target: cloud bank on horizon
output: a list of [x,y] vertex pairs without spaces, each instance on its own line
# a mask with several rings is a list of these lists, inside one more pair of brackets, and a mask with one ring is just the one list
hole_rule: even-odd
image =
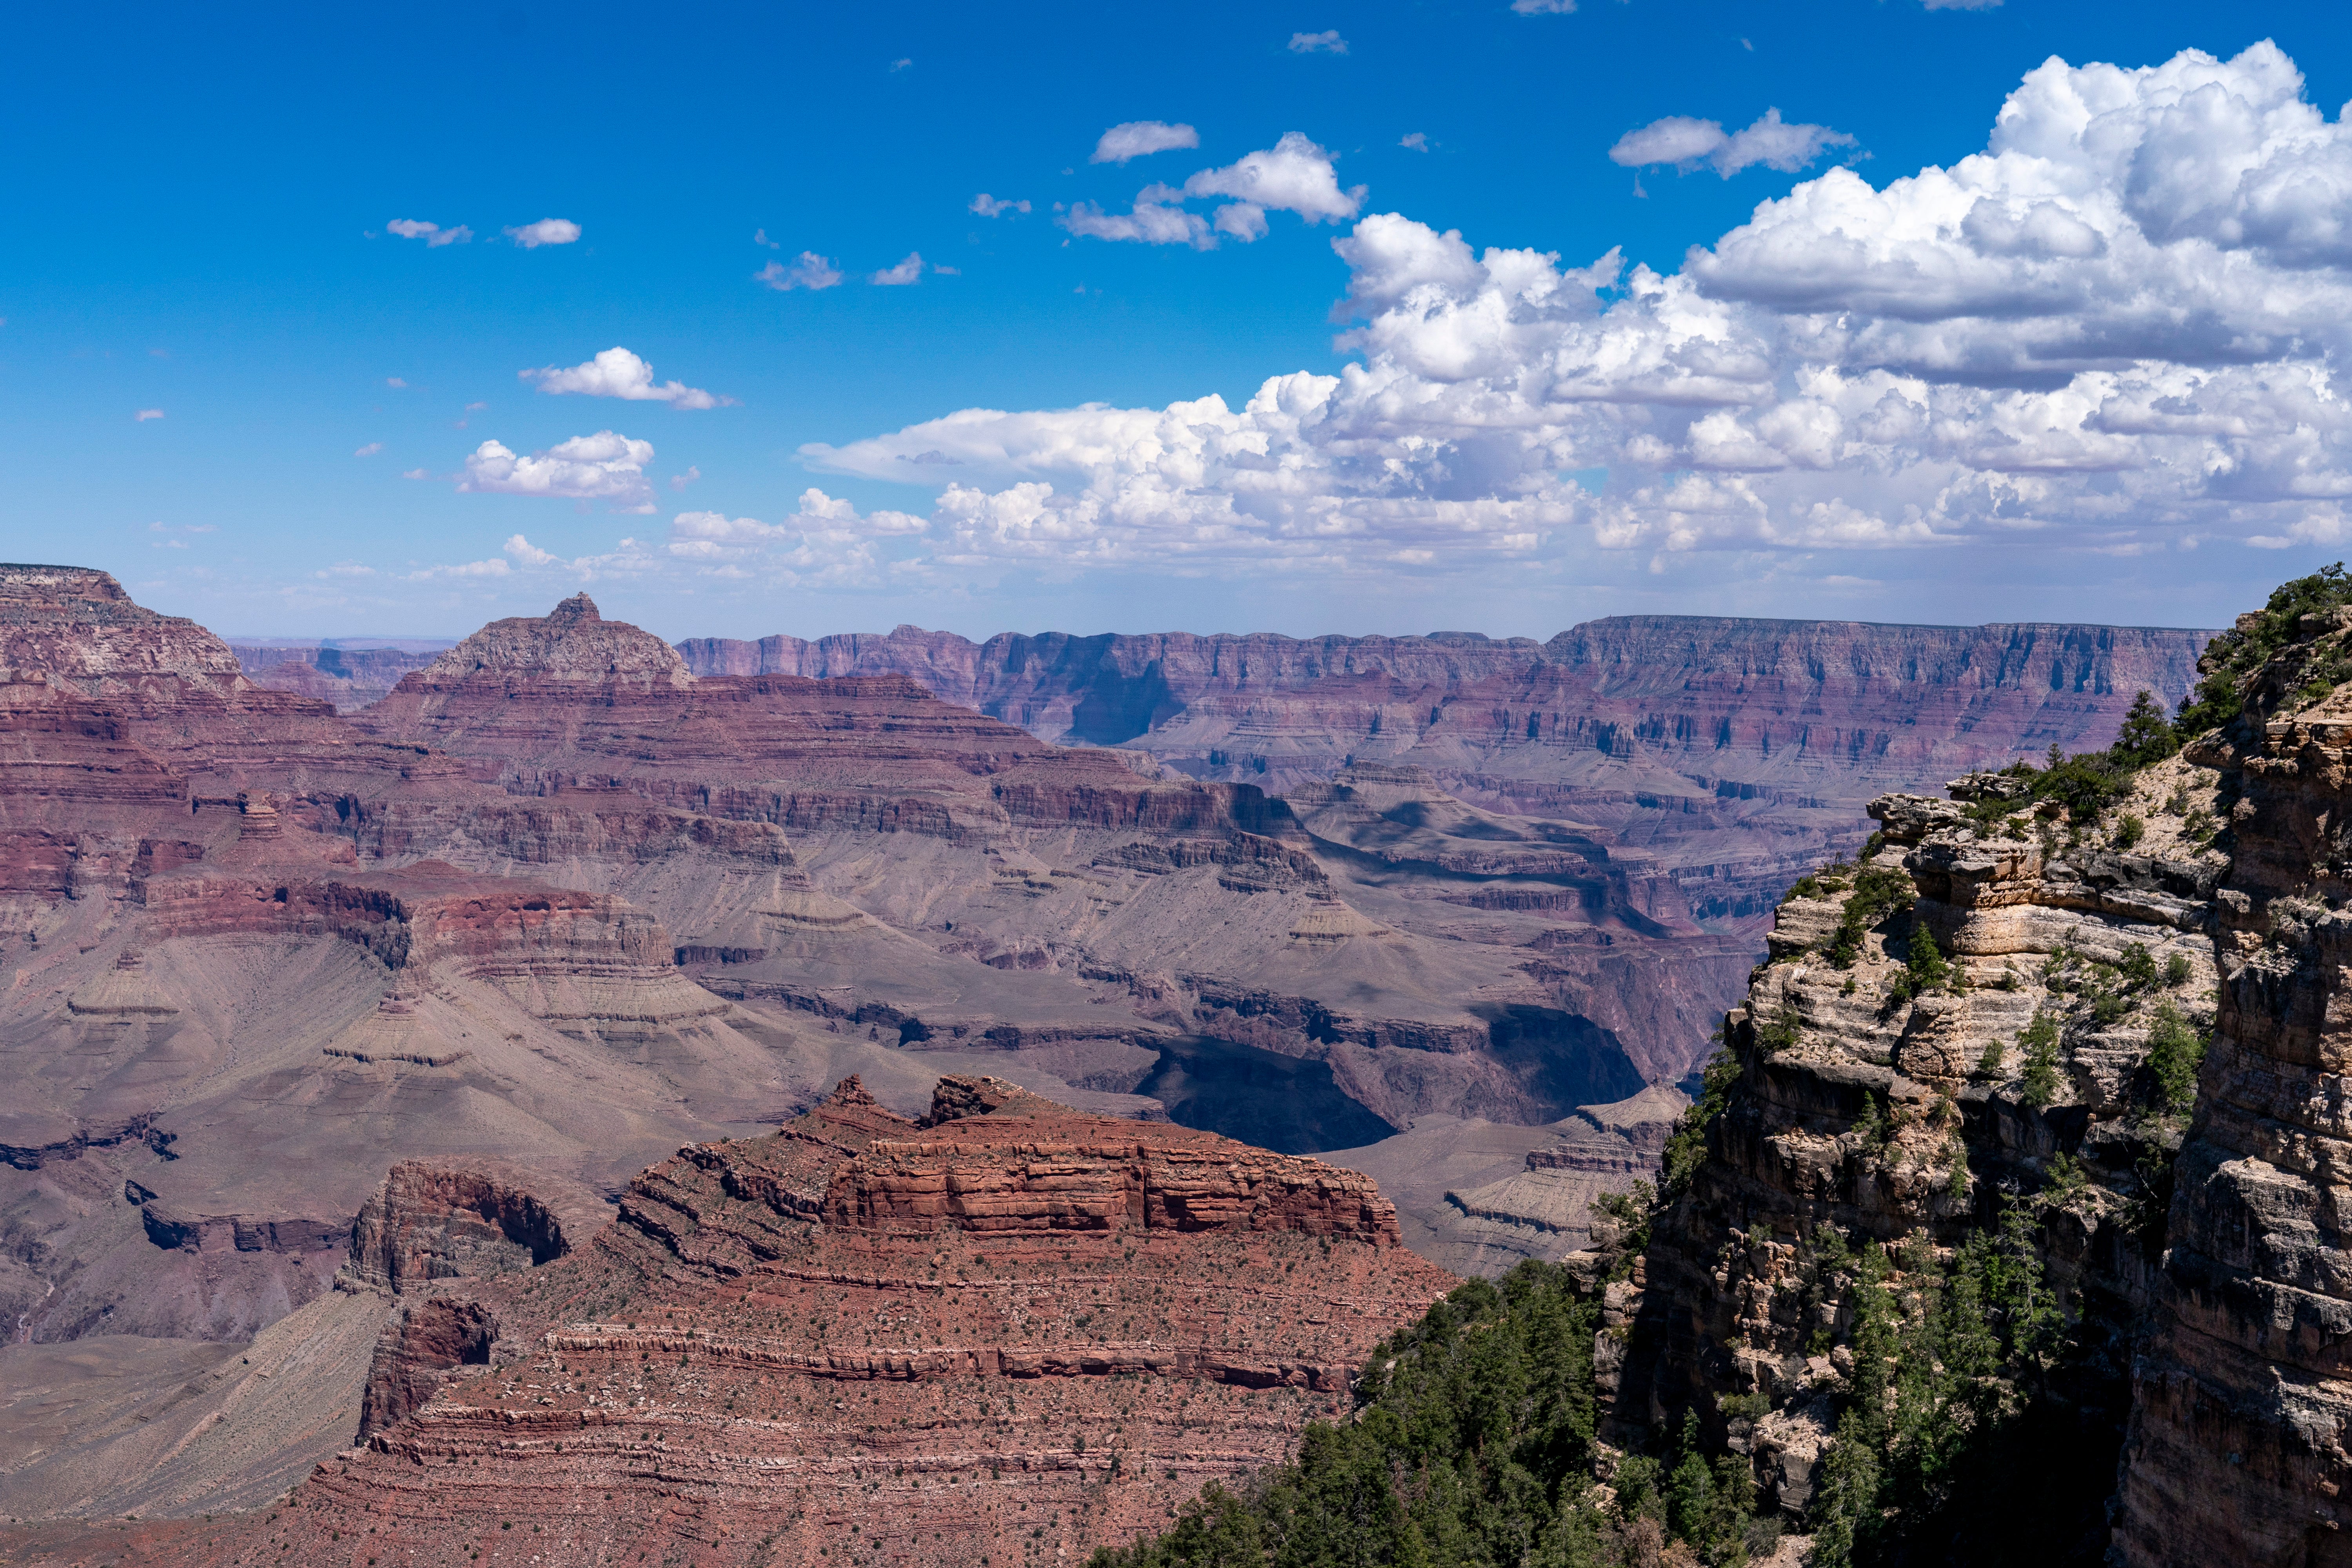
[[[1580,267],[1535,249],[1485,248],[1395,212],[1367,215],[1333,245],[1350,268],[1340,344],[1361,356],[1337,374],[1275,374],[1238,409],[1215,395],[1155,408],[963,409],[882,436],[800,449],[815,471],[942,487],[929,519],[856,511],[814,489],[782,529],[678,520],[657,559],[801,583],[996,570],[1363,574],[1446,572],[1590,548],[1663,562],[1689,552],[2021,549],[2051,544],[2125,553],[2210,542],[2334,544],[2352,535],[2352,410],[2333,368],[2352,348],[2352,130],[2307,103],[2294,62],[2266,42],[2225,61],[2190,50],[2152,68],[2044,63],[2001,104],[1984,152],[1874,187],[1846,167],[1802,183],[1665,274],[1608,254]],[[1180,244],[1261,234],[1266,209],[1339,222],[1363,199],[1339,187],[1330,155],[1297,132],[1270,151],[1142,193],[1134,214],[1066,216],[1074,236]],[[1634,149],[1621,162],[1704,160],[1763,126],[1782,139],[1749,161],[1817,155],[1838,133],[1769,118],[1730,138],[1717,126]],[[472,488],[519,488],[538,472],[500,447]],[[1213,222],[1178,203],[1226,197]]]

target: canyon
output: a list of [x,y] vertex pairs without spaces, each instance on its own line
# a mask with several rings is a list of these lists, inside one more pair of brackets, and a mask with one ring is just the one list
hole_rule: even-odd
[[2020,624],[1959,627],[1646,616],[1586,622],[1543,642],[1462,632],[1399,637],[1000,634],[982,643],[914,627],[824,637],[689,638],[677,645],[697,674],[906,675],[939,695],[1065,743],[1138,747],[1192,777],[1257,783],[1279,795],[1361,763],[1419,767],[1453,798],[1507,813],[1561,818],[1607,832],[1709,929],[1754,928],[1798,874],[1867,836],[1862,808],[1877,794],[1918,788],[2012,756],[2105,746],[2134,693],[2147,689],[2171,707],[2188,691],[2207,633],[2176,629]]
[[[442,648],[247,673],[256,654],[132,604],[103,573],[0,567],[0,931],[15,981],[0,999],[0,1051],[20,1092],[0,1113],[0,1302],[17,1329],[0,1425],[0,1507],[29,1554],[78,1518],[141,1514],[134,1541],[194,1562],[250,1558],[266,1516],[214,1530],[199,1517],[295,1496],[265,1521],[317,1561],[373,1537],[421,1563],[563,1531],[565,1561],[651,1548],[777,1562],[841,1554],[846,1525],[900,1530],[861,1559],[1037,1561],[1150,1528],[1207,1479],[1248,1475],[1336,1412],[1364,1354],[1465,1275],[1611,1242],[1591,1204],[1656,1173],[1717,1018],[1741,996],[1784,881],[1866,831],[1863,797],[2048,744],[2103,742],[2137,689],[2185,692],[2200,633],[1600,623],[1541,647],[1472,639],[1155,639],[1178,706],[1154,717],[1120,682],[1134,648],[1064,639],[958,667],[949,642],[903,632],[859,668],[719,669],[719,645],[669,645],[576,597]],[[1623,1430],[1673,1409],[1693,1373],[1642,1357],[1695,1336],[1622,1289]],[[2085,1241],[2083,1289],[2131,1296]],[[1235,751],[1247,725],[1290,740]]]

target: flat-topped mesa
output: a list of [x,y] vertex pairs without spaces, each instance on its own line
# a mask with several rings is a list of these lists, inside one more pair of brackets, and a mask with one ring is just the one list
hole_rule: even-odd
[[423,669],[404,677],[397,690],[448,686],[478,678],[521,677],[575,683],[627,683],[687,687],[695,680],[677,651],[657,637],[628,623],[605,621],[584,591],[562,601],[545,617],[513,617],[494,621],[441,655]]
[[38,675],[86,696],[97,696],[121,682],[166,676],[224,693],[247,686],[235,655],[218,637],[191,620],[159,614],[135,604],[110,574],[75,566],[0,563],[0,666]]
[[1050,1234],[1173,1231],[1286,1232],[1324,1237],[1347,1237],[1383,1248],[1402,1246],[1395,1210],[1369,1176],[1310,1159],[1277,1154],[1172,1124],[1132,1122],[1077,1112],[995,1079],[947,1077],[935,1090],[934,1114],[900,1139],[881,1139],[835,1173],[822,1207],[826,1224],[844,1230],[901,1233]]
[[[1016,1194],[1026,1209],[1077,1212],[1102,1199],[1124,1216],[1132,1183],[1183,1174],[1197,1191],[1309,1182],[1384,1209],[1369,1180],[1171,1124],[1092,1117],[984,1078],[949,1079],[922,1122],[888,1111],[853,1078],[773,1135],[692,1145],[638,1175],[595,1240],[531,1268],[497,1194],[402,1166],[362,1226],[371,1255],[436,1274],[469,1250],[499,1270],[406,1290],[378,1346],[367,1389],[363,1445],[319,1468],[278,1514],[222,1521],[178,1559],[205,1568],[247,1560],[265,1531],[299,1561],[341,1561],[353,1539],[389,1562],[425,1562],[522,1537],[550,1563],[680,1558],[731,1568],[822,1568],[846,1556],[955,1568],[1070,1561],[1158,1525],[1209,1480],[1230,1483],[1291,1456],[1307,1422],[1345,1417],[1350,1382],[1370,1350],[1459,1281],[1391,1241],[1301,1226],[1116,1224],[1107,1228],[835,1222],[833,1200],[851,1188],[947,1194],[971,1211]],[[415,1215],[424,1246],[394,1234],[398,1214]]]

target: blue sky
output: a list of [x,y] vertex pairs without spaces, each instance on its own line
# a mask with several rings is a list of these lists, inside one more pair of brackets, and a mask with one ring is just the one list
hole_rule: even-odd
[[[0,250],[0,397],[13,489],[0,531],[12,558],[96,563],[147,602],[236,634],[457,634],[583,586],[670,637],[875,628],[1550,632],[1595,615],[1637,612],[2211,624],[2343,553],[2352,433],[2331,379],[2350,284],[2328,180],[2352,61],[2341,7],[1586,1],[1570,13],[1507,5],[407,8],[396,20],[257,7],[228,26],[178,7],[21,16],[10,49],[8,243]],[[2158,68],[2196,48],[2225,64],[2166,76],[2084,78],[2133,155],[1976,175],[1960,195],[1869,194],[1984,152],[2004,103],[2050,58]],[[674,401],[537,391],[521,374],[625,347]],[[1196,186],[1149,205],[1200,243],[1102,238],[1147,185]],[[1157,121],[1192,137],[1126,163],[1088,161],[1111,127]],[[1789,127],[1740,168],[1733,136],[1776,110]],[[804,252],[838,283],[777,290]],[[1263,416],[1244,411],[1269,377],[1303,380]],[[1284,173],[1328,167],[1328,195],[1299,198]]]

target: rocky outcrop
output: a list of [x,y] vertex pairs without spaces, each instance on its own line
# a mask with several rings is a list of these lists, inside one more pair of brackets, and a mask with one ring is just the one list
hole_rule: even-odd
[[2137,1368],[2116,1535],[2119,1560],[2136,1565],[2208,1561],[2284,1565],[2352,1561],[2352,1519],[2341,1494],[2352,1481],[2352,1402],[2345,1347],[2352,1339],[2352,1255],[2341,1217],[2352,1131],[2341,1110],[2347,940],[2344,809],[2352,790],[2352,700],[2339,686],[2348,617],[2340,610],[2304,618],[2297,637],[2256,679],[2245,715],[2194,750],[2222,772],[2234,848],[2229,875],[2215,897],[2221,980],[2218,1028],[2200,1081],[2198,1113],[2180,1154],[2153,1330]]
[[[192,1564],[234,1562],[257,1530],[298,1555],[320,1556],[355,1536],[372,1552],[436,1563],[535,1527],[530,1547],[554,1562],[591,1562],[625,1548],[727,1564],[824,1563],[840,1554],[952,1564],[1069,1558],[1159,1521],[1207,1480],[1239,1477],[1285,1454],[1307,1418],[1341,1413],[1363,1353],[1456,1281],[1394,1244],[1394,1215],[1363,1177],[1179,1128],[1081,1116],[1000,1082],[949,1077],[923,1125],[887,1111],[854,1079],[775,1135],[690,1148],[633,1182],[618,1222],[583,1252],[460,1292],[446,1285],[385,1334],[370,1408],[400,1415],[312,1477],[275,1521],[231,1526],[179,1549]],[[411,1389],[399,1373],[408,1352],[450,1364]]]
[[493,622],[436,658],[406,686],[430,688],[510,675],[565,683],[646,683],[676,687],[690,685],[693,679],[677,650],[631,624],[604,622],[593,602],[583,591],[562,602],[545,617],[512,617]]
[[358,1283],[405,1293],[436,1279],[488,1277],[551,1262],[583,1246],[609,1215],[592,1197],[545,1173],[533,1173],[497,1162],[475,1158],[401,1162],[361,1210],[352,1228],[350,1272]]
[[158,678],[226,693],[246,685],[236,657],[219,638],[190,620],[160,615],[136,605],[109,574],[71,566],[0,564],[0,666],[32,673],[89,698]]
[[[1868,862],[1835,865],[1801,881],[1779,910],[1767,961],[1726,1026],[1731,1075],[1714,1086],[1704,1150],[1643,1251],[1608,1286],[1604,1352],[1617,1440],[1642,1443],[1696,1410],[1715,1440],[1753,1458],[1764,1497],[1796,1522],[1806,1517],[1855,1353],[1847,1344],[1868,1289],[1934,1301],[1960,1248],[1991,1236],[2032,1262],[2064,1326],[2038,1417],[2063,1426],[2041,1487],[2061,1493],[2055,1525],[2098,1541],[2126,1412],[2135,1335],[2154,1295],[2168,1167],[2181,1128],[2149,1062],[2158,1027],[2202,1031],[2213,1019],[2209,914],[2226,858],[2205,844],[2222,790],[2214,770],[2178,759],[2142,771],[2106,823],[2137,823],[2122,847],[2021,805],[1968,816],[1949,802],[1903,796],[1874,803],[1885,844]],[[1880,1247],[1892,1277],[1874,1281],[1857,1259]]]

